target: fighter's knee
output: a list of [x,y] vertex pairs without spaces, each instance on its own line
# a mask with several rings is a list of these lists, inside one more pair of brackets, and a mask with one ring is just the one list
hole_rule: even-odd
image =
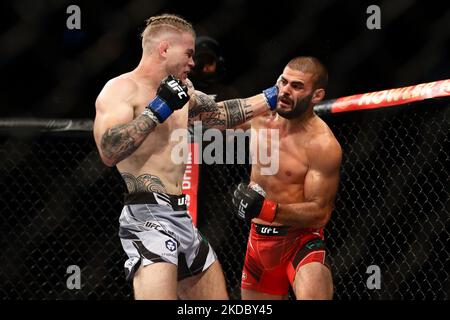
[[294,292],[298,300],[330,300],[333,296],[333,284],[331,272],[325,265],[318,263],[310,263],[299,269],[296,275],[294,283]]
[[328,288],[322,288],[318,289],[314,288],[303,288],[297,293],[296,291],[296,299],[299,300],[332,300],[333,296],[333,290],[332,286]]

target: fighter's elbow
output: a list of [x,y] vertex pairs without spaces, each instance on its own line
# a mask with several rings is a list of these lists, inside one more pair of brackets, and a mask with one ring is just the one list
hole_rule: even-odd
[[328,208],[322,208],[317,216],[317,217],[313,227],[316,228],[324,228],[330,220],[331,216],[332,209]]
[[109,158],[102,154],[101,155],[101,159],[104,164],[109,167],[114,167],[117,163],[117,161],[115,159]]

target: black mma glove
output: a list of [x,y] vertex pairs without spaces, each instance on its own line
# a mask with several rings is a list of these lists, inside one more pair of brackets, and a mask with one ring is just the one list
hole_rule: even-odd
[[156,96],[149,104],[146,108],[150,109],[151,111],[156,117],[160,123],[164,122],[174,111],[180,109],[188,102],[190,97],[187,93],[188,91],[187,86],[183,85],[180,80],[176,79],[174,76],[170,75],[162,80],[157,90]]
[[250,221],[254,218],[259,218],[272,223],[275,218],[276,212],[278,205],[277,203],[270,200],[265,199],[265,192],[258,184],[254,183],[248,185],[244,183],[240,183],[233,194],[233,203],[237,210],[237,215],[243,220]]

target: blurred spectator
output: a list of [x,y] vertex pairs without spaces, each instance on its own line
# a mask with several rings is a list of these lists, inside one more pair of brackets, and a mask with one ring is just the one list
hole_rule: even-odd
[[[196,39],[196,51],[194,56],[195,66],[191,71],[189,78],[194,84],[195,89],[203,92],[214,97],[215,101],[221,101],[235,98],[240,96],[237,90],[233,86],[225,84],[226,73],[225,62],[220,45],[217,41],[210,37],[206,36],[198,36]],[[227,242],[228,237],[224,234],[218,234],[211,223],[206,223],[205,213],[209,210],[207,202],[209,196],[214,197],[207,188],[208,184],[215,183],[200,165],[199,170],[198,208],[197,224],[206,235],[217,235],[214,239],[214,245],[220,246]],[[210,143],[207,141],[202,141],[203,149]],[[225,223],[232,224],[231,216]],[[224,163],[226,161],[225,154],[222,154]],[[189,127],[191,134],[194,127]],[[232,179],[228,182],[232,185]],[[226,142],[224,141],[224,151]],[[232,178],[232,175],[226,177]],[[222,251],[217,253],[221,255]]]
[[226,74],[225,62],[219,43],[213,38],[206,36],[199,36],[196,40],[196,50],[194,58],[195,66],[191,72],[190,78],[194,85],[195,89],[214,96],[216,101],[221,101],[235,98],[239,95],[237,90],[233,87],[224,83],[224,81]]

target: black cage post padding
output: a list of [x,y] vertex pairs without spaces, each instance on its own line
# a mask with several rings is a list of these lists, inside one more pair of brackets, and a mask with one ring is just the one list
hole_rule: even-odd
[[[334,298],[339,300],[358,299],[450,299],[450,219],[449,215],[450,119],[450,99],[444,98],[428,100],[403,107],[323,116],[343,148],[341,179],[332,218],[326,228],[326,242],[332,264],[335,291]],[[107,167],[101,162],[87,121],[75,129],[57,122],[50,131],[35,123],[32,131],[23,123],[18,126],[5,126],[0,129],[0,164],[1,212],[0,299],[132,299],[132,286],[125,281],[123,266],[126,256],[121,247],[118,235],[118,219],[122,206],[122,195],[126,188],[116,169]],[[249,164],[235,165],[201,165],[198,216],[198,226],[216,250],[224,271],[231,299],[240,299],[239,285],[249,227],[233,215],[231,192],[240,181],[248,181],[250,169]],[[379,266],[381,276],[380,289],[368,288],[368,267]],[[69,265],[80,268],[80,288],[69,288]]]

